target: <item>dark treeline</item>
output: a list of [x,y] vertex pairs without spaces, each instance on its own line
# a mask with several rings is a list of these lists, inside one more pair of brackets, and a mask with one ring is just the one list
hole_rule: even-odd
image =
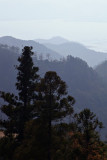
[[[1,110],[7,117],[7,119],[0,119],[1,131],[3,135],[0,139],[0,159],[3,160],[61,160],[106,160],[107,158],[106,152],[107,148],[106,144],[101,141],[99,131],[103,128],[103,124],[98,119],[94,113],[87,108],[83,109],[80,113],[75,113],[73,107],[75,101],[74,97],[70,96],[67,92],[67,88],[66,84],[55,71],[47,71],[42,78],[39,74],[39,68],[35,67],[32,58],[33,54],[32,47],[25,46],[21,55],[18,59],[18,65],[15,67],[17,71],[16,84],[15,84],[18,94],[16,95],[10,92],[6,92],[2,91],[0,93],[1,99],[3,99],[5,103],[1,106]],[[66,116],[69,121],[65,121]]]

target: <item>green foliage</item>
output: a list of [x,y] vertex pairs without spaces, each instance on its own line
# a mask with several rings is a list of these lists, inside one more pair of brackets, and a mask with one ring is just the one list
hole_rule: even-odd
[[47,160],[48,156],[47,143],[47,136],[48,136],[46,131],[46,127],[45,125],[43,126],[42,124],[35,120],[31,120],[33,121],[29,121],[26,125],[24,137],[22,144],[18,147],[17,148],[14,154],[14,159],[16,160],[20,160],[18,159],[23,160],[23,159],[30,160],[36,160],[34,159],[42,160],[44,160],[42,159]]
[[61,119],[62,119],[67,116],[72,114],[73,112],[73,110],[72,105],[73,105],[75,101],[73,97],[69,96],[66,96],[67,92],[66,89],[66,85],[56,73],[56,72],[49,71],[48,73],[47,71],[44,77],[45,78],[42,78],[40,83],[38,87],[39,99],[39,101],[37,101],[38,105],[38,109],[37,114],[38,112],[38,117],[46,127],[45,130],[46,128],[45,132],[47,132],[47,140],[48,160],[52,159],[51,158],[52,142],[52,123],[54,122],[60,123]]
[[[47,71],[44,77],[45,78],[42,78],[40,83],[38,87],[39,97],[39,101],[37,101],[38,105],[39,105],[38,110],[38,117],[43,118],[43,121],[47,119],[49,124],[49,118],[52,121],[57,121],[73,113],[73,109],[72,106],[75,102],[74,98],[70,96],[66,96],[67,92],[66,90],[66,86],[65,82],[61,80],[61,79],[56,73],[56,72],[49,71],[48,73]],[[40,105],[39,103],[40,101]]]
[[19,101],[20,99],[25,107],[29,104],[31,104],[32,99],[34,99],[35,95],[35,89],[37,81],[38,75],[35,73],[38,71],[38,67],[34,67],[33,60],[32,62],[32,57],[31,57],[34,53],[32,51],[32,47],[27,47],[26,45],[22,51],[22,55],[18,58],[19,64],[20,62],[19,66],[16,67],[18,71],[17,77],[17,81],[16,85],[17,89],[19,92]]
[[81,113],[75,115],[77,128],[76,129],[77,135],[79,135],[79,137],[77,137],[77,140],[82,157],[82,159],[86,160],[91,159],[88,157],[90,157],[97,160],[102,158],[101,157],[101,155],[104,153],[101,153],[102,148],[101,148],[103,143],[101,143],[101,142],[98,130],[102,128],[103,128],[102,122],[99,121],[95,114],[88,109],[84,109],[84,110],[80,112]]
[[33,103],[36,98],[36,90],[37,80],[39,76],[35,73],[38,71],[38,67],[34,67],[34,66],[31,55],[32,56],[33,55],[32,48],[27,46],[22,50],[22,55],[18,58],[19,64],[19,66],[16,66],[17,70],[18,70],[16,87],[19,92],[18,91],[18,96],[14,96],[16,95],[10,93],[0,92],[1,98],[3,98],[6,103],[2,107],[1,109],[3,113],[5,113],[8,118],[4,122],[2,119],[0,124],[5,128],[5,134],[8,136],[12,135],[13,133],[17,133],[18,137],[21,139],[23,136],[24,127],[26,122],[29,120],[34,118],[34,114],[33,113],[34,107]]

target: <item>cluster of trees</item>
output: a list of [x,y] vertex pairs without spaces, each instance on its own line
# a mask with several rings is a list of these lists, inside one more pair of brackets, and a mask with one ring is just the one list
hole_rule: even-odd
[[4,101],[4,105],[1,106],[1,111],[7,116],[6,120],[1,118],[0,122],[1,130],[4,134],[4,136],[0,138],[0,160],[24,160],[22,159],[30,160],[93,160],[106,160],[106,147],[105,143],[101,141],[100,136],[98,131],[103,127],[102,123],[98,119],[95,114],[88,109],[85,109],[79,113],[74,114],[73,106],[75,99],[71,96],[67,94],[67,88],[65,82],[58,76],[56,72],[52,71],[47,71],[42,79],[38,74],[38,67],[34,66],[32,59],[33,52],[31,47],[26,46],[22,51],[22,55],[18,59],[19,65],[15,67],[18,70],[16,87],[18,92],[16,96],[12,93],[8,93],[1,91],[0,96]]

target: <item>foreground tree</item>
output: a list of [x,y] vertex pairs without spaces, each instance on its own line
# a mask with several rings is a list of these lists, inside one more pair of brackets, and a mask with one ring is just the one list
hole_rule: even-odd
[[[75,102],[74,98],[70,96],[67,95],[66,86],[65,82],[61,80],[61,79],[57,74],[56,72],[49,71],[48,73],[47,71],[43,79],[42,78],[38,88],[39,96],[38,105],[39,105],[37,113],[37,117],[45,128],[45,129],[47,133],[47,149],[48,155],[47,159],[50,160],[52,159],[51,151],[52,145],[52,128],[53,124],[57,123],[61,123],[61,119],[63,121],[64,118],[72,114],[73,113],[73,109],[72,107]],[[40,100],[40,104],[39,102]]]
[[16,85],[18,92],[19,90],[18,96],[19,94],[19,100],[22,104],[21,108],[21,112],[19,113],[21,117],[19,122],[20,130],[20,135],[22,134],[23,136],[23,130],[25,123],[26,122],[31,119],[34,118],[35,115],[33,115],[34,106],[33,104],[35,100],[37,95],[36,94],[36,86],[38,82],[38,78],[39,76],[37,75],[38,67],[34,67],[33,60],[32,61],[32,56],[34,53],[32,51],[32,47],[27,47],[27,46],[22,50],[22,54],[21,57],[18,58],[19,64],[20,62],[19,66],[16,66],[16,68],[18,71],[17,77],[17,81]]
[[17,89],[19,92],[19,99],[23,104],[24,108],[25,107],[30,104],[32,103],[32,101],[35,97],[35,89],[38,77],[40,77],[35,73],[38,71],[38,67],[34,67],[33,60],[32,61],[32,56],[34,53],[32,51],[32,47],[27,47],[27,46],[22,50],[22,54],[18,59],[19,64],[20,62],[19,66],[16,66],[16,68],[18,71],[17,77],[17,81],[16,85]]
[[[84,109],[84,110],[80,112],[81,113],[75,115],[76,121],[76,126],[77,124],[76,131],[77,137],[73,136],[76,138],[73,140],[77,142],[78,149],[80,153],[81,157],[82,160],[85,159],[83,160],[88,160],[92,159],[94,160],[98,160],[102,159],[103,153],[104,142],[103,144],[100,139],[99,130],[103,128],[102,122],[99,121],[95,114],[88,109]],[[80,160],[80,157],[79,158]]]
[[[38,97],[36,101],[35,102],[35,106],[37,106],[35,109],[35,119],[34,119],[26,124],[25,135],[22,145],[18,147],[15,153],[14,159],[18,160],[19,159],[21,160],[26,159],[30,159],[35,160],[33,159],[44,160],[51,160],[51,159],[55,160],[62,157],[65,148],[63,144],[64,143],[66,142],[65,136],[68,131],[68,125],[64,122],[64,118],[65,118],[73,113],[73,109],[72,107],[75,102],[74,98],[70,96],[67,95],[66,86],[65,82],[61,80],[61,79],[57,74],[56,72],[48,71],[50,72],[46,72],[45,76],[41,80],[38,86]],[[59,151],[57,150],[60,150],[61,156],[59,155]],[[24,151],[22,155],[22,150],[24,150]]]
[[1,97],[3,98],[6,103],[7,104],[3,105],[1,109],[3,113],[7,116],[7,120],[1,120],[1,122],[0,124],[5,128],[5,132],[6,136],[12,136],[14,133],[17,134],[19,139],[22,139],[23,137],[23,133],[24,127],[26,122],[34,117],[33,113],[34,105],[33,107],[33,102],[36,98],[36,93],[35,89],[37,84],[38,74],[37,76],[38,67],[34,67],[33,61],[32,58],[33,53],[32,51],[32,47],[30,47],[26,46],[22,51],[22,55],[18,58],[19,66],[16,66],[17,71],[18,70],[16,87],[18,91],[18,96],[16,96],[13,94],[2,92],[0,92]]

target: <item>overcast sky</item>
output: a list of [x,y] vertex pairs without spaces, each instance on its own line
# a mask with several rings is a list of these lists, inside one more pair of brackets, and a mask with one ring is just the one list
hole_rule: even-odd
[[74,41],[78,41],[82,42],[87,41],[106,41],[107,37],[107,0],[0,0],[0,36],[10,35],[18,38],[27,39],[47,38],[51,38],[53,36],[61,36],[69,39]]

